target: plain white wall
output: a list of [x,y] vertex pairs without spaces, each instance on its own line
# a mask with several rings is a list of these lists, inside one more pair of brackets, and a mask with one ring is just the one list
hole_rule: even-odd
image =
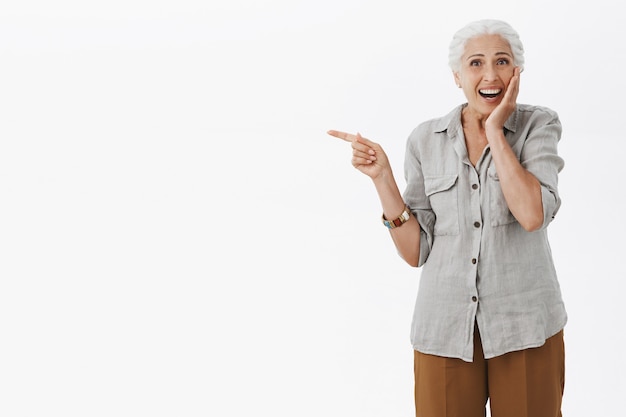
[[527,49],[519,102],[547,105],[559,112],[564,128],[560,151],[567,164],[561,176],[562,209],[549,232],[570,321],[566,329],[567,379],[563,410],[566,416],[616,415],[626,388],[623,327],[624,267],[624,136],[620,129],[624,111],[624,29],[616,1],[602,0],[582,5],[562,0],[443,2],[327,0],[306,2],[285,0],[210,2],[188,0],[83,2],[64,0],[58,2],[28,1],[3,4],[0,19],[0,408],[2,416],[245,416],[412,416],[412,353],[407,335],[420,271],[403,265],[379,220],[380,206],[370,182],[350,166],[350,146],[325,134],[328,128],[359,132],[385,146],[401,186],[405,138],[420,121],[443,114],[464,100],[447,67],[447,45],[454,31],[471,20],[488,17],[506,19],[518,30]]

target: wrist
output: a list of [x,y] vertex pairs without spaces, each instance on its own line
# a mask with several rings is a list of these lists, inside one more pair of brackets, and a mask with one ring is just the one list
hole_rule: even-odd
[[487,120],[485,123],[484,128],[485,128],[485,132],[494,132],[503,131],[504,127],[503,123],[499,123],[494,121]]
[[410,208],[405,204],[403,211],[398,217],[391,220],[387,219],[384,213],[384,211],[381,219],[383,224],[389,229],[393,229],[394,228],[399,227],[405,223],[410,219]]
[[389,168],[381,171],[379,175],[371,178],[376,188],[383,187],[393,184],[395,184],[395,179],[392,170]]
[[494,126],[485,125],[485,134],[489,143],[493,143],[493,141],[499,140],[505,138],[504,130],[503,126],[494,125]]

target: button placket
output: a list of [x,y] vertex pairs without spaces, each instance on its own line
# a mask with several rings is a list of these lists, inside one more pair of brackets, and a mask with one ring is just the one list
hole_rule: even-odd
[[468,295],[474,307],[478,301],[478,288],[477,284],[478,276],[478,256],[480,249],[480,243],[482,239],[482,235],[483,231],[482,226],[482,221],[480,183],[478,172],[474,169],[469,178],[469,189],[471,205],[471,216],[469,220],[472,224],[476,233],[473,233],[472,242],[472,252],[470,260],[473,278],[472,287],[470,290]]

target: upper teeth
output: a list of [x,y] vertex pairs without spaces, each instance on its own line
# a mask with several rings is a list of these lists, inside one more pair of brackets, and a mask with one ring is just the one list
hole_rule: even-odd
[[497,94],[501,92],[501,90],[499,89],[489,89],[485,90],[481,90],[479,91],[483,94]]

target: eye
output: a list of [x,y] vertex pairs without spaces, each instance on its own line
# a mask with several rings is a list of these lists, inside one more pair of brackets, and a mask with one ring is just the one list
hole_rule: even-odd
[[509,64],[509,60],[506,58],[502,58],[497,61],[497,65],[507,65]]
[[474,60],[470,61],[470,66],[480,66],[481,64],[480,60]]

